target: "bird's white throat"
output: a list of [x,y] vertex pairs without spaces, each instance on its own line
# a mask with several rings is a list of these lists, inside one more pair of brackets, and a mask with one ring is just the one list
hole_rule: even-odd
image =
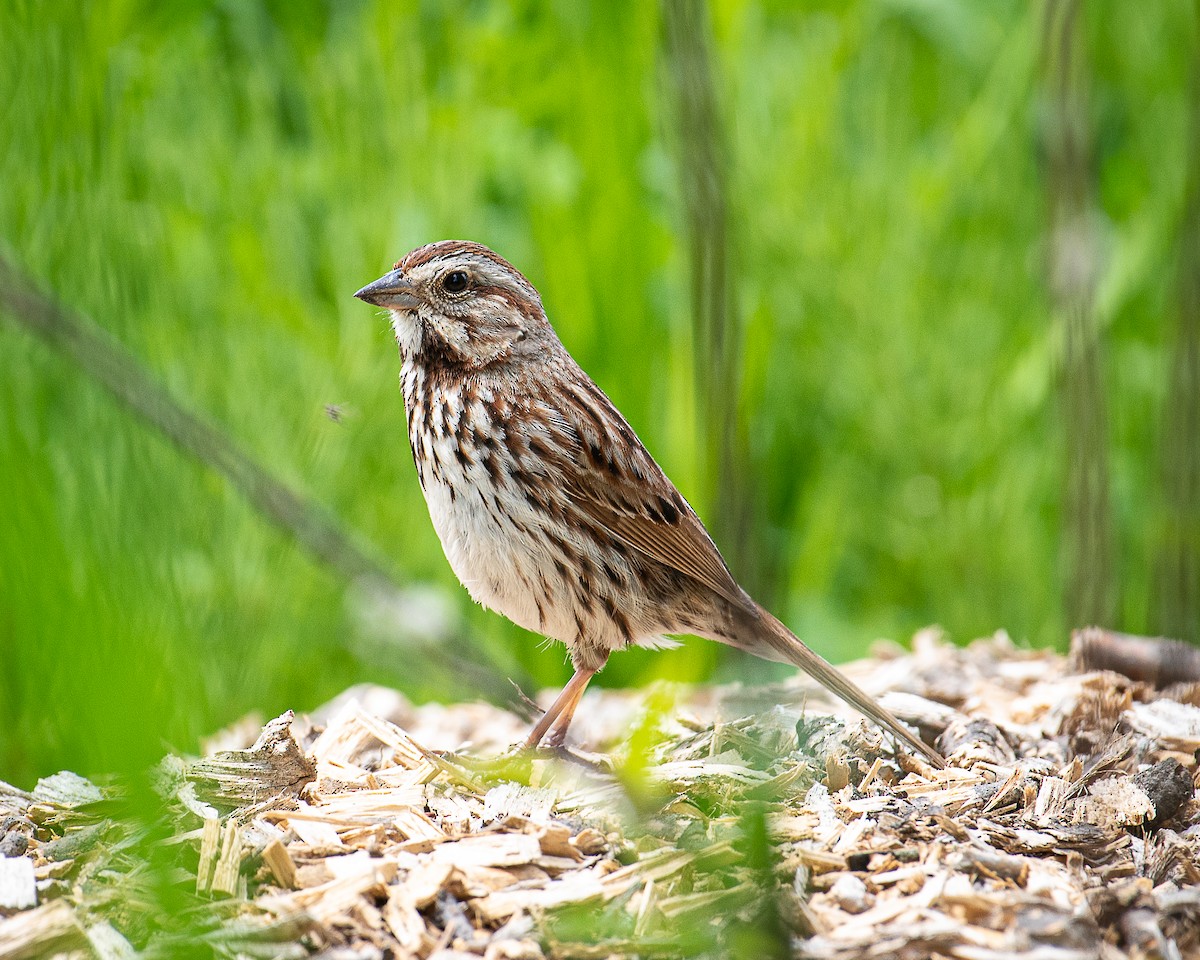
[[389,310],[392,326],[397,343],[403,357],[407,358],[416,356],[422,348],[424,334],[423,323],[415,311],[406,309],[393,309]]

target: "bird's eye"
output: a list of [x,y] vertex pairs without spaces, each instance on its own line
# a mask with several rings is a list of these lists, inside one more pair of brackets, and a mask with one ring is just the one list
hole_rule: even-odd
[[455,270],[448,273],[443,279],[442,284],[445,290],[450,293],[458,293],[463,291],[467,288],[469,280],[468,274],[464,271],[459,270]]

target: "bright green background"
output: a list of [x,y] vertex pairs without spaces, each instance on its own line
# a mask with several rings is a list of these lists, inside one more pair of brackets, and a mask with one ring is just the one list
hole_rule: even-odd
[[[622,409],[704,518],[723,510],[702,496],[691,358],[687,256],[670,93],[658,9],[653,3],[121,2],[82,4],[12,0],[0,5],[0,244],[34,276],[131,350],[178,397],[218,421],[255,455],[385,550],[403,578],[442,587],[480,646],[552,683],[567,677],[564,655],[470,604],[449,571],[427,518],[405,442],[396,352],[383,319],[349,295],[414,245],[445,237],[475,238],[496,248],[534,280],[566,345]],[[823,653],[840,660],[935,620],[961,640],[1002,627],[1031,644],[1062,644],[1062,434],[1056,401],[1060,350],[1046,286],[1046,178],[1040,150],[1042,5],[901,0],[822,4],[727,2],[713,8],[716,82],[729,137],[733,276],[745,329],[740,411],[748,430],[762,597]],[[66,765],[84,773],[138,766],[247,712],[310,708],[355,681],[374,680],[450,701],[470,691],[431,688],[402,649],[377,642],[340,581],[252,512],[220,476],[182,456],[41,343],[0,322],[0,777],[21,782]],[[1120,628],[1150,629],[1151,557],[1161,528],[1161,428],[1186,161],[1187,75],[1196,37],[1195,9],[1184,2],[1138,3],[1090,3],[1085,29],[1097,212],[1103,257],[1096,312],[1105,336]],[[716,646],[694,641],[676,653],[619,655],[604,678],[612,684],[735,673]]]

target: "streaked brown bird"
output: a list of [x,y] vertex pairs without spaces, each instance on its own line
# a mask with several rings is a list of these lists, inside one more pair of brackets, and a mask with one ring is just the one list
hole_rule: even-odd
[[527,629],[567,644],[575,675],[530,732],[526,746],[536,746],[548,732],[551,745],[561,745],[587,685],[615,649],[672,645],[670,635],[691,634],[723,642],[770,660],[794,664],[939,767],[943,759],[861,689],[804,644],[738,585],[699,518],[647,451],[625,419],[564,348],[547,319],[538,292],[520,272],[490,249],[473,242],[446,240],[420,247],[403,257],[390,272],[354,295],[389,312],[402,363],[401,378],[412,454],[432,520],[452,569],[475,600]]

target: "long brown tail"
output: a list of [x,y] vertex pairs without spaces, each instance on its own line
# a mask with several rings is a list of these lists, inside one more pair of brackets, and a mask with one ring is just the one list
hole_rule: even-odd
[[794,635],[784,624],[763,608],[758,607],[761,616],[748,625],[754,636],[748,644],[739,636],[737,645],[766,659],[793,664],[803,670],[847,703],[922,755],[936,768],[946,767],[944,759],[938,752],[917,737],[892,714]]

